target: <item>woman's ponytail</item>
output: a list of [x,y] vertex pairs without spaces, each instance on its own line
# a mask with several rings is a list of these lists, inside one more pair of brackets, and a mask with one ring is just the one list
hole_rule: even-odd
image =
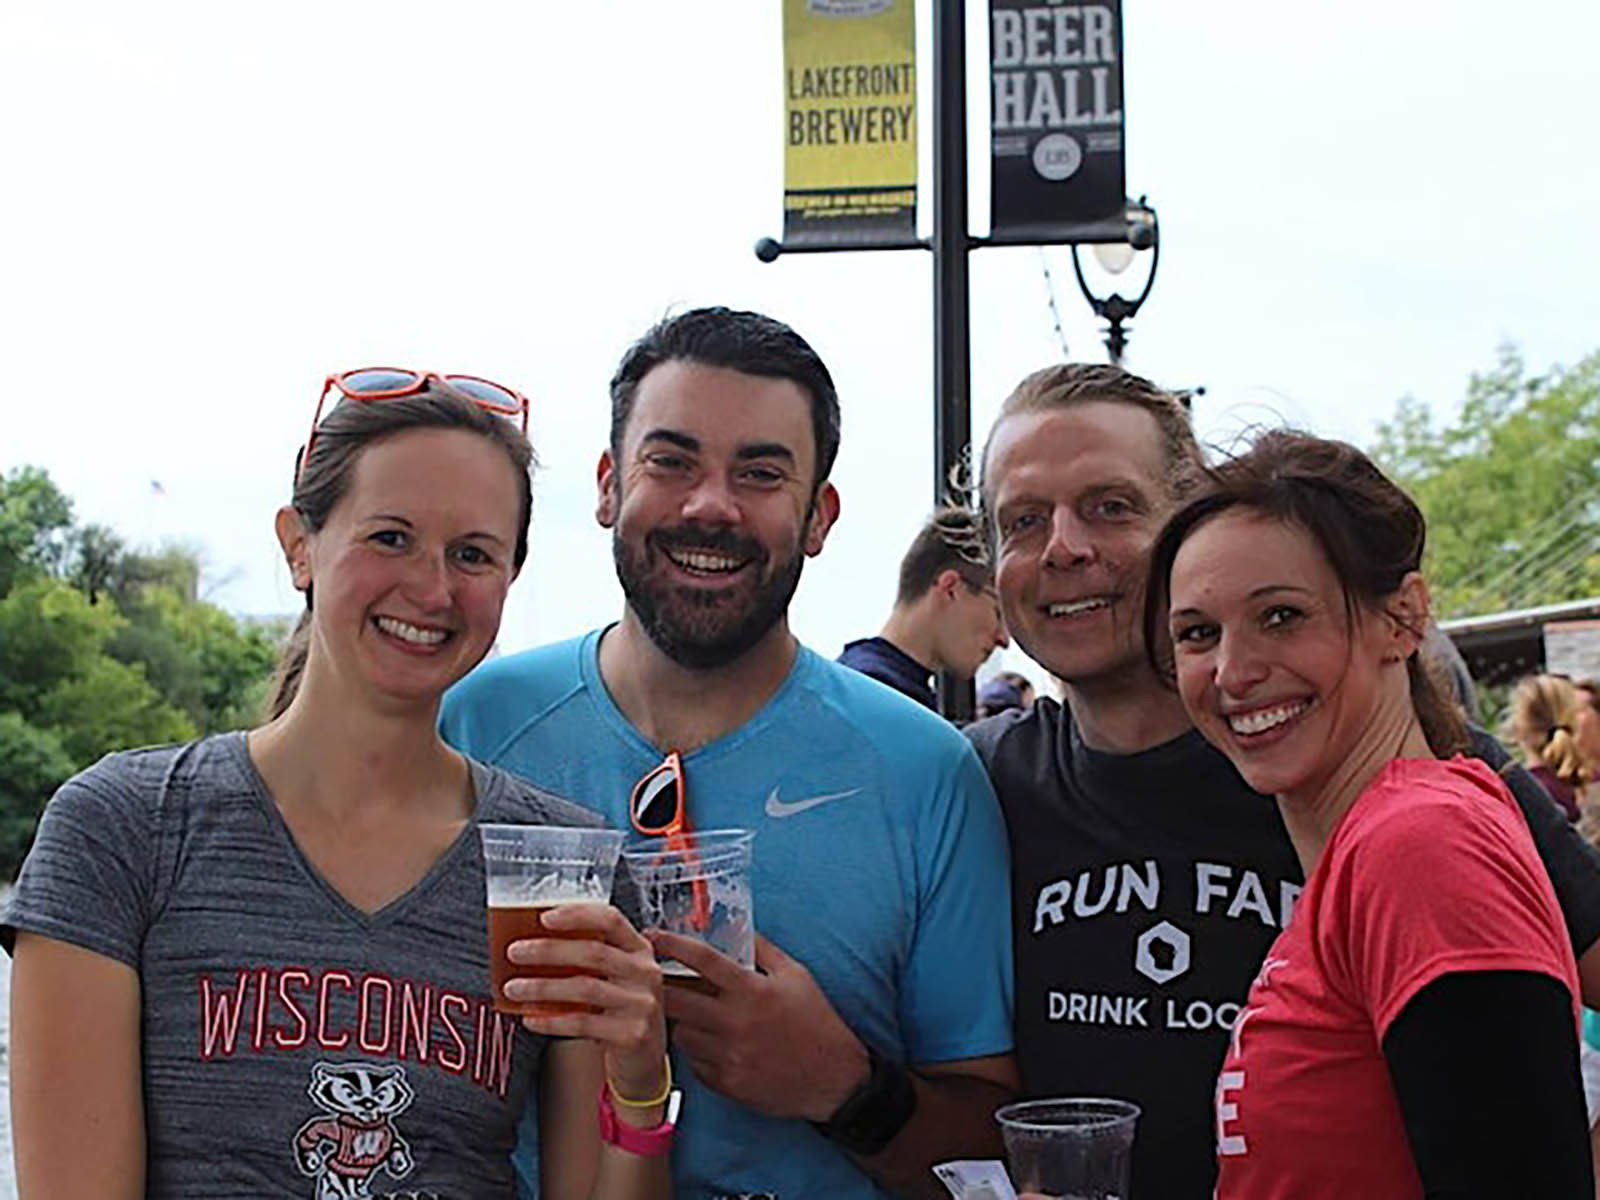
[[309,601],[286,642],[271,683],[264,712],[264,720],[270,722],[282,714],[294,699],[300,685],[308,658],[311,626],[311,610]]

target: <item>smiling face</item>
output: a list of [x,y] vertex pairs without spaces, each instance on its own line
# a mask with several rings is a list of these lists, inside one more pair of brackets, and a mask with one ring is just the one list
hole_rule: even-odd
[[362,451],[352,470],[348,488],[318,532],[308,534],[294,509],[280,511],[277,530],[298,588],[314,587],[310,656],[306,670],[307,689],[329,685],[366,694],[381,704],[436,704],[443,691],[477,664],[493,644],[510,581],[521,499],[517,475],[503,448],[473,432],[445,429],[416,429],[386,437]]
[[786,631],[786,613],[806,556],[819,553],[838,508],[832,484],[822,483],[812,503],[815,460],[809,402],[795,382],[674,360],[655,367],[641,380],[616,459],[608,449],[600,461],[598,520],[613,531],[613,551],[619,579],[631,611],[655,645],[676,663],[700,671],[730,664],[773,633]]
[[1404,660],[1418,640],[1391,616],[1358,607],[1352,620],[1339,578],[1316,542],[1301,527],[1243,509],[1230,509],[1198,526],[1184,541],[1172,565],[1169,616],[1178,689],[1193,722],[1232,762],[1253,789],[1280,795],[1318,795],[1347,763],[1361,760],[1375,731],[1393,727],[1394,714],[1405,724],[1410,704]]
[[989,506],[994,515],[997,546],[996,580],[1007,629],[1029,656],[1072,687],[1116,679],[1134,680],[1140,686],[1156,685],[1144,657],[1141,627],[1144,582],[1151,545],[1173,503],[1168,493],[1159,427],[1147,410],[1113,401],[1086,401],[1066,407],[1022,412],[1004,419],[992,436],[984,474]]

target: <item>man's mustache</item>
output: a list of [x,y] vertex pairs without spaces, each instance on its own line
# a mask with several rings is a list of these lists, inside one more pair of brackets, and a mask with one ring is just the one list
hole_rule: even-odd
[[650,545],[659,550],[697,550],[717,552],[737,558],[763,562],[768,558],[765,549],[758,541],[722,528],[685,525],[653,531],[648,538]]

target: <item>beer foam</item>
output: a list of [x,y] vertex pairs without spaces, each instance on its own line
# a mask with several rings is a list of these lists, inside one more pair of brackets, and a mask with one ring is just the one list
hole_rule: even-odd
[[496,908],[546,906],[567,903],[607,903],[610,897],[599,878],[574,879],[570,873],[553,872],[545,875],[527,877],[489,875],[486,880],[487,905]]

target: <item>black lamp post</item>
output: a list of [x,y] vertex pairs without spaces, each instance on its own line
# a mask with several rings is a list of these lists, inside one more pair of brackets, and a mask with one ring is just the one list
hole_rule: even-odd
[[[966,0],[933,0],[934,124],[933,232],[928,240],[900,235],[879,239],[851,237],[847,243],[805,242],[791,246],[765,237],[754,246],[757,259],[768,264],[785,254],[856,250],[931,249],[934,261],[934,505],[946,502],[953,472],[968,460],[970,436],[970,376],[968,251],[979,247],[1071,244],[1079,285],[1095,312],[1109,323],[1105,340],[1114,360],[1120,361],[1126,338],[1123,327],[1149,295],[1156,271],[1154,257],[1142,292],[1131,301],[1115,293],[1101,301],[1090,292],[1078,261],[1079,244],[1092,244],[1103,265],[1113,274],[1132,261],[1133,251],[1158,250],[1156,214],[1143,198],[1112,215],[1076,224],[1059,224],[1047,232],[1025,227],[996,230],[986,237],[970,235],[967,226],[966,71],[965,40]],[[960,721],[971,717],[974,697],[971,683],[944,676],[939,685],[940,712]]]
[[1159,260],[1159,227],[1156,212],[1142,196],[1136,203],[1130,203],[1126,209],[1127,242],[1094,243],[1092,249],[1098,262],[1109,273],[1117,275],[1132,262],[1137,251],[1149,250],[1151,254],[1148,274],[1138,295],[1131,300],[1114,291],[1108,296],[1098,297],[1090,289],[1080,262],[1080,245],[1074,242],[1071,247],[1074,270],[1081,291],[1096,315],[1106,322],[1104,341],[1113,363],[1121,364],[1128,335],[1123,326],[1134,317],[1152,290]]

